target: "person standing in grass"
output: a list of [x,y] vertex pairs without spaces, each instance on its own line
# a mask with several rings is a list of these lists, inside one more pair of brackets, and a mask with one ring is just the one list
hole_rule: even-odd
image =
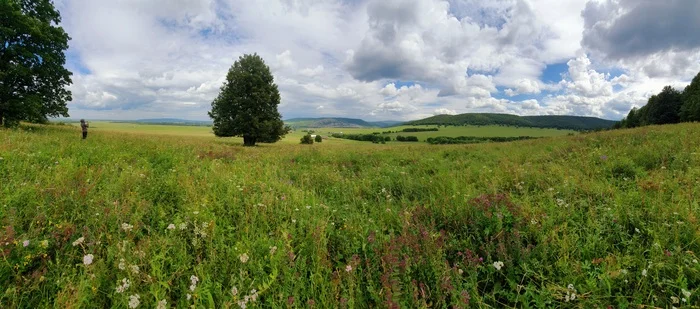
[[90,124],[83,119],[80,120],[80,124],[82,131],[82,139],[86,139],[89,125]]

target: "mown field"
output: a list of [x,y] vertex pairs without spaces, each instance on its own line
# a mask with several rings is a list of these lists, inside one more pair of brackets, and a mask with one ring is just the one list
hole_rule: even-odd
[[[440,127],[439,131],[423,132],[409,132],[382,134],[395,140],[397,135],[406,135],[417,136],[423,143],[428,137],[446,136],[450,137],[467,136],[490,137],[510,137],[525,136],[542,137],[561,136],[571,134],[578,134],[574,131],[568,130],[511,127],[503,126],[451,126],[447,127]],[[214,138],[211,127],[199,126],[188,126],[122,123],[101,121],[101,122],[90,122],[90,132],[113,132],[143,134],[195,137],[209,137]],[[355,143],[357,142],[330,138],[331,133],[360,134],[370,134],[377,132],[400,131],[407,128],[433,128],[437,126],[398,126],[389,128],[315,128],[307,129],[299,128],[293,131],[283,139],[281,143],[298,143],[301,137],[306,134],[303,130],[310,130],[329,138],[332,142]],[[229,138],[230,143],[242,143],[242,138]],[[73,126],[79,126],[76,122]]]
[[689,124],[653,127],[495,144],[459,145],[332,143],[297,145],[298,141],[250,148],[212,137],[158,135],[102,131],[96,123],[87,140],[81,142],[74,127],[52,126],[0,131],[0,308],[146,307],[251,308],[499,308],[503,307],[574,308],[647,308],[696,307],[700,301],[699,227],[700,161],[700,124]]

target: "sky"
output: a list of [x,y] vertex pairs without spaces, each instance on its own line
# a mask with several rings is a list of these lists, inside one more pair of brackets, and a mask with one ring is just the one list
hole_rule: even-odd
[[249,0],[53,0],[62,15],[61,24],[71,37],[66,66],[73,72],[72,101],[68,103],[71,118],[106,119],[179,118],[204,121],[231,65],[243,54],[259,53],[270,67],[281,94],[280,111],[284,119],[299,117],[348,117],[369,120],[413,120],[440,114],[487,112],[527,115],[578,115],[617,120],[625,116],[631,108],[643,106],[650,95],[660,92],[666,84],[682,90],[700,70],[700,0]]

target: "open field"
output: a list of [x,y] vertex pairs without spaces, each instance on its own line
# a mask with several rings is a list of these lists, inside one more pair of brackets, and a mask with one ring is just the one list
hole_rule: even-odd
[[[87,140],[81,141],[75,127],[34,126],[0,132],[0,308],[127,307],[130,300],[138,299],[142,307],[153,308],[163,300],[171,307],[236,308],[245,303],[248,308],[383,308],[452,307],[457,308],[550,307],[577,308],[697,307],[700,302],[699,226],[700,208],[700,124],[661,126],[506,143],[469,145],[386,144],[329,141],[319,145],[299,145],[295,134],[285,143],[246,148],[206,135],[208,128],[186,127],[188,134],[145,134],[141,131],[114,130],[95,122]],[[146,131],[161,129],[148,124]]]

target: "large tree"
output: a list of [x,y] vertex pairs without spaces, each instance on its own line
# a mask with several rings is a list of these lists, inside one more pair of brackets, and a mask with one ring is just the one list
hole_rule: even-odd
[[700,73],[698,73],[692,81],[690,85],[685,88],[683,95],[683,105],[681,108],[681,120],[685,122],[700,121]]
[[225,81],[218,96],[212,103],[212,109],[208,114],[213,120],[213,130],[216,136],[224,137],[235,136],[243,136],[245,146],[254,146],[257,142],[268,143],[273,143],[279,140],[291,130],[284,125],[277,107],[280,103],[280,96],[278,88],[268,67],[259,55],[242,55],[229,70]]
[[71,72],[64,68],[66,58],[64,53],[68,46],[69,37],[59,24],[61,20],[60,15],[50,0],[0,0],[0,122],[5,126],[15,126],[21,121],[46,122],[48,117],[59,116],[68,117],[66,102],[71,100],[71,92],[65,88],[71,84]]

